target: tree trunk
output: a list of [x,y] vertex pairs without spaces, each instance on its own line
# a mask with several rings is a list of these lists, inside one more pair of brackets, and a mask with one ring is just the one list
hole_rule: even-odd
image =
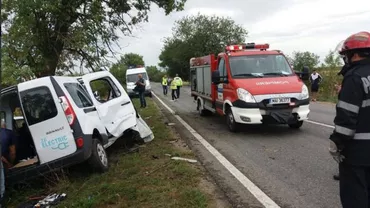
[[51,55],[52,54],[48,54],[48,56],[44,56],[44,62],[45,64],[43,69],[39,69],[38,73],[35,74],[37,78],[48,76],[52,76],[56,74],[55,73],[59,60],[59,55],[55,54]]

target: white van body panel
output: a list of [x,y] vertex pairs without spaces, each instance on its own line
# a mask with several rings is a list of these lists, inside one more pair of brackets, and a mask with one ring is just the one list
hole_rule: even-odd
[[[77,149],[74,137],[62,107],[52,84],[50,77],[38,78],[40,79],[33,80],[18,84],[18,89],[20,96],[20,100],[22,100],[22,94],[26,91],[30,90],[29,93],[32,94],[40,87],[44,88],[44,90],[49,90],[52,96],[52,98],[57,110],[57,115],[49,119],[34,124],[30,123],[31,115],[24,115],[34,142],[37,153],[39,158],[40,164],[42,164],[58,159],[62,158],[75,152]],[[24,110],[26,107],[22,101],[21,105]]]
[[104,125],[99,118],[99,116],[97,110],[91,111],[85,113],[85,110],[91,109],[95,109],[95,107],[92,99],[86,91],[86,94],[90,97],[86,98],[88,99],[92,102],[93,106],[92,107],[88,107],[82,108],[78,106],[77,105],[66,88],[65,84],[72,83],[74,83],[80,85],[83,89],[83,87],[77,79],[72,77],[60,77],[54,76],[55,80],[58,82],[64,93],[66,95],[70,102],[76,114],[80,124],[82,131],[85,135],[92,135],[94,128],[98,130],[100,134],[107,134],[106,130]]
[[[139,74],[143,74],[144,78],[145,78],[145,82],[146,86],[145,85],[146,90],[151,90],[150,79],[148,75],[147,71],[145,67],[143,67],[139,68],[127,69],[126,74],[126,88],[128,93],[134,93],[133,90],[136,87],[135,82],[128,82],[127,79],[128,75],[136,75],[136,78]],[[146,79],[145,77],[146,75]]]
[[[83,81],[89,94],[92,99],[95,106],[98,112],[100,119],[109,133],[116,137],[122,136],[125,131],[135,126],[137,122],[136,119],[136,112],[132,103],[131,100],[122,86],[119,82],[110,72],[106,71],[101,71],[95,73],[89,74],[82,76]],[[120,93],[120,96],[107,101],[107,102],[102,103],[95,99],[90,83],[92,81],[106,78],[110,78],[117,87]]]

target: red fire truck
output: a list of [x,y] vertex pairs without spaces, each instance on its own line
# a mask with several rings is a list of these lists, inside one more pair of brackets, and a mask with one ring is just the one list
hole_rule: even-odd
[[308,71],[300,72],[293,71],[284,54],[278,50],[268,50],[270,44],[259,44],[249,43],[247,44],[226,46],[225,51],[218,54],[218,56],[210,55],[190,59],[190,67],[191,95],[197,103],[197,109],[200,115],[203,116],[209,113],[216,113],[226,116],[226,122],[230,131],[236,132],[241,124],[287,124],[292,128],[299,129],[302,125],[304,120],[308,119],[309,109],[309,92],[307,87],[302,80],[308,80]]

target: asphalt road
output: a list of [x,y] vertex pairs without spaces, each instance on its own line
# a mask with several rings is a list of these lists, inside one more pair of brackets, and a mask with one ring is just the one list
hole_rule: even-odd
[[[284,125],[276,126],[269,126],[247,127],[240,133],[230,133],[227,128],[223,117],[215,115],[204,117],[199,117],[196,110],[196,105],[190,95],[190,88],[184,87],[181,91],[180,99],[176,102],[170,102],[170,91],[168,96],[164,96],[160,85],[153,82],[152,87],[154,92],[169,106],[189,124],[246,176],[281,207],[324,208],[331,208],[340,207],[339,190],[339,183],[331,178],[337,172],[338,166],[328,153],[328,138],[333,129],[322,125],[305,122],[301,129],[295,130]],[[215,178],[226,194],[234,200],[242,207],[263,207],[260,203],[252,196],[226,171],[207,153],[203,150],[190,139],[204,165]],[[311,103],[310,107],[311,111],[309,116],[311,121],[332,125],[335,113],[334,104]]]

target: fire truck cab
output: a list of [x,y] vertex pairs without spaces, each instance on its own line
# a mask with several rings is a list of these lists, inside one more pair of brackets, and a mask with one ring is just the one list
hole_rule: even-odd
[[295,72],[291,67],[283,53],[278,50],[267,50],[270,44],[263,44],[259,45],[252,43],[247,44],[226,46],[225,51],[221,53],[216,57],[212,54],[204,57],[192,58],[190,64],[191,96],[196,100],[198,113],[203,116],[211,112],[226,116],[226,120],[229,130],[235,132],[241,124],[287,124],[292,128],[299,129],[302,125],[304,120],[308,119],[309,111],[309,92],[307,87],[302,80],[308,80],[308,72]]

